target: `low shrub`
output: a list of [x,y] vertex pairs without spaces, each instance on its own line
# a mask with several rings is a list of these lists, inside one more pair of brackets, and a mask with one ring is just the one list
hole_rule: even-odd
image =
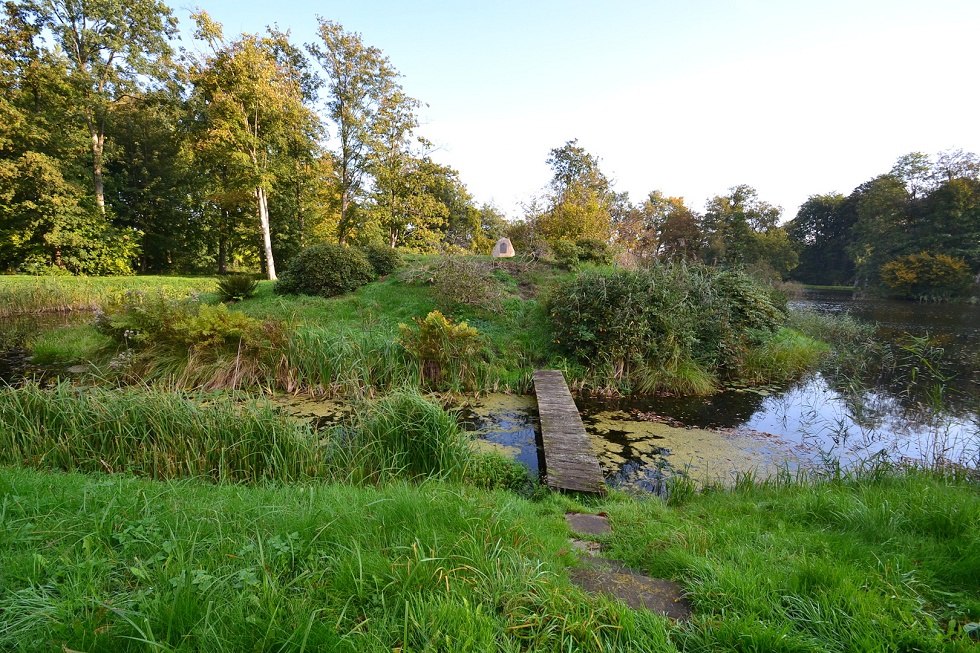
[[530,496],[533,492],[535,487],[527,468],[519,462],[495,452],[473,453],[470,460],[463,473],[463,482],[486,490],[505,489],[524,496]]
[[414,325],[399,324],[400,343],[419,363],[422,383],[428,387],[435,388],[442,387],[444,381],[448,380],[464,388],[470,387],[475,384],[476,368],[482,358],[483,344],[477,330],[464,322],[454,323],[438,311],[432,311],[424,318],[413,318]]
[[217,293],[222,302],[227,302],[241,301],[250,298],[254,295],[258,285],[258,281],[249,275],[239,274],[228,275],[219,279],[217,286]]
[[461,306],[467,306],[489,310],[500,310],[504,290],[500,281],[495,277],[491,266],[481,261],[462,256],[448,256],[439,258],[435,263],[420,268],[413,276],[411,281],[432,285],[439,304],[448,310]]
[[377,276],[371,263],[361,250],[337,244],[323,243],[306,248],[290,260],[274,288],[277,294],[300,294],[330,297],[351,292],[373,280]]
[[580,274],[555,286],[547,304],[556,344],[598,375],[646,392],[661,390],[704,393],[717,388],[717,378],[738,378],[748,351],[765,341],[784,319],[784,315],[772,302],[766,289],[741,272],[721,272],[697,264],[667,263],[636,271],[620,270]]
[[575,242],[568,240],[557,240],[552,245],[553,254],[556,264],[566,269],[573,269],[577,267],[580,261],[579,256],[579,249]]
[[386,276],[390,274],[400,267],[402,261],[400,256],[394,248],[379,244],[371,243],[362,248],[365,255],[377,276]]
[[578,257],[581,262],[590,263],[598,265],[608,265],[612,263],[613,259],[613,253],[607,242],[597,239],[580,239],[575,243],[578,250]]

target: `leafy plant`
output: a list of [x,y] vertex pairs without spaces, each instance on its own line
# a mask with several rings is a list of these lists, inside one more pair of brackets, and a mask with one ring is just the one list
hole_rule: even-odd
[[484,263],[461,256],[447,256],[441,258],[433,264],[423,268],[416,273],[412,280],[432,285],[440,305],[448,309],[458,306],[469,306],[492,310],[499,310],[503,294],[501,281],[494,276],[491,268]]
[[220,299],[225,302],[241,301],[250,298],[254,295],[258,285],[258,281],[251,276],[240,274],[236,274],[223,277],[218,281],[217,290]]
[[377,276],[371,263],[361,250],[343,245],[328,243],[322,243],[305,249],[291,259],[275,286],[275,292],[279,294],[302,294],[329,297],[351,292],[373,280]]
[[390,274],[400,267],[402,261],[400,256],[394,248],[374,243],[370,243],[362,248],[365,255],[374,270],[376,275],[380,277]]
[[403,347],[419,361],[422,382],[432,387],[439,386],[447,375],[465,385],[472,381],[475,372],[473,362],[481,359],[483,347],[478,331],[464,322],[454,323],[438,311],[432,311],[424,319],[413,318],[414,325],[399,324],[400,340]]
[[965,260],[943,254],[933,254],[924,251],[899,257],[883,265],[881,269],[881,281],[890,289],[905,297],[919,299],[945,299],[964,295],[969,291],[972,281],[970,269]]

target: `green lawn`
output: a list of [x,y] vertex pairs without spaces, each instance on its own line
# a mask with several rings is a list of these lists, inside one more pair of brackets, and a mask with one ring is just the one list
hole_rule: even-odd
[[748,486],[690,496],[678,505],[617,495],[586,507],[609,512],[614,534],[601,537],[611,555],[643,571],[677,580],[690,595],[696,616],[683,625],[581,592],[569,583],[567,571],[572,564],[562,512],[575,502],[552,494],[538,502],[443,482],[394,483],[376,487],[311,484],[272,486],[210,485],[191,480],[164,483],[123,477],[34,471],[0,467],[0,649],[14,651],[243,651],[247,650],[454,651],[975,651],[962,626],[980,619],[980,494],[975,483],[916,474],[810,485]]

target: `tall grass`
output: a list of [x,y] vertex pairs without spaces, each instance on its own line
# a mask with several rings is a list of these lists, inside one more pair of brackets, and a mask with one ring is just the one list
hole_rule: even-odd
[[0,276],[0,316],[50,312],[64,312],[82,310],[96,310],[108,302],[116,300],[129,290],[140,290],[164,292],[174,297],[184,297],[196,294],[214,292],[216,279],[151,276],[117,277],[38,277],[17,275],[13,276]]
[[336,429],[335,438],[342,443],[340,450],[349,452],[345,466],[360,480],[386,480],[392,478],[460,477],[473,457],[465,435],[454,416],[413,390],[401,388],[377,400],[363,403],[357,410],[353,425]]
[[199,477],[218,482],[294,481],[327,475],[326,459],[314,433],[307,427],[294,422],[269,408],[254,404],[238,405],[228,398],[192,397],[150,388],[125,391],[79,389],[63,383],[48,390],[29,384],[19,388],[0,387],[0,463],[75,471],[125,472],[157,479]]

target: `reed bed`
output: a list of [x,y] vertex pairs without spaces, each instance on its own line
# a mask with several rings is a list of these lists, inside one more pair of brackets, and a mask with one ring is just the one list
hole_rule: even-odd
[[73,471],[125,473],[157,479],[198,477],[217,482],[295,481],[328,476],[327,458],[313,431],[269,408],[253,403],[239,404],[230,399],[200,395],[190,396],[149,388],[119,391],[88,388],[80,389],[64,383],[47,390],[31,384],[18,388],[0,388],[0,463]]

